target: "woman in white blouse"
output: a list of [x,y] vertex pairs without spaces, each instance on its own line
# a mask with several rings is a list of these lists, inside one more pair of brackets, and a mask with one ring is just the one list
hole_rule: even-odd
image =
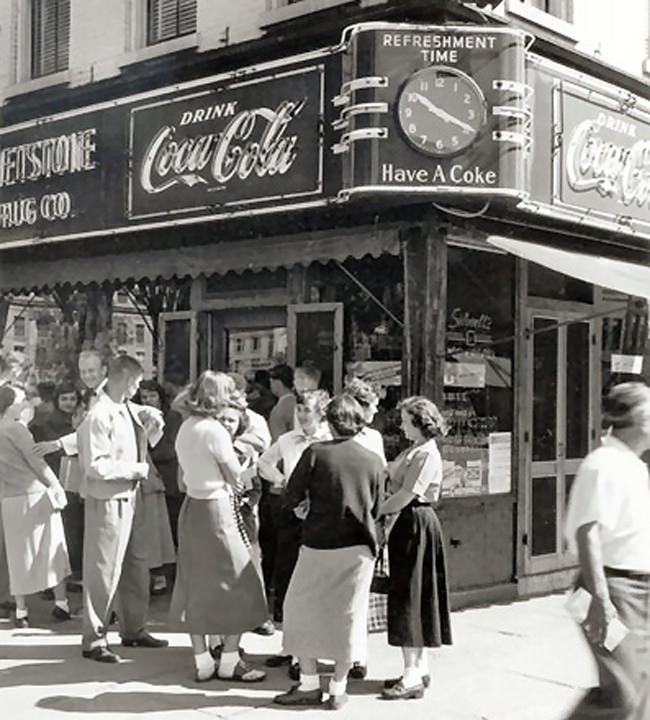
[[[216,674],[219,679],[254,683],[264,679],[265,673],[254,668],[240,658],[239,645],[241,634],[258,626],[266,619],[267,609],[259,562],[244,531],[237,510],[235,493],[241,470],[230,436],[217,417],[235,390],[233,380],[223,373],[206,370],[190,388],[183,400],[187,416],[180,428],[175,445],[187,495],[179,515],[177,575],[170,611],[171,622],[190,633],[198,681],[210,680]],[[223,636],[224,643],[217,669],[206,639],[211,635]]]

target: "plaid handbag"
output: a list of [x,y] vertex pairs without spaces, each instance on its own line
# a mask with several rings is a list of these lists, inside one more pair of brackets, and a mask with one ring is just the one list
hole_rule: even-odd
[[376,560],[369,598],[368,616],[367,629],[369,633],[374,632],[383,632],[387,630],[387,621],[388,599],[387,595],[389,582],[388,569],[388,558],[387,547],[383,546],[380,551]]

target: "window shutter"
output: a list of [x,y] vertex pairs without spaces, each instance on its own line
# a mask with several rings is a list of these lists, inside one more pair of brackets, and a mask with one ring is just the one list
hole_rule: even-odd
[[197,0],[179,0],[179,23],[178,34],[181,35],[195,32],[197,24]]
[[196,28],[197,8],[197,0],[149,0],[149,16],[148,20],[149,32],[149,45],[193,32]]
[[31,15],[32,27],[31,35],[32,45],[32,77],[38,77],[67,69],[69,62],[70,12],[69,0],[32,0],[32,11]]

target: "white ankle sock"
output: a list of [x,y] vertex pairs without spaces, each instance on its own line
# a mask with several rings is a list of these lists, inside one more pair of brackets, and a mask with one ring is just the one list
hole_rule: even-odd
[[15,614],[17,619],[27,618],[28,616],[28,612],[27,608],[24,609],[20,608],[16,608]]
[[332,676],[329,682],[329,686],[328,691],[331,696],[339,696],[345,694],[347,686],[347,679],[336,682]]
[[215,665],[213,658],[208,651],[204,651],[204,652],[193,655],[198,677],[202,679],[209,677],[214,673]]
[[66,612],[69,612],[69,604],[68,599],[62,599],[64,600],[59,600],[55,601],[55,606],[58,607]]
[[236,651],[232,652],[226,652],[222,653],[219,665],[218,673],[220,677],[232,677],[236,666],[239,661],[239,653]]
[[298,689],[305,692],[310,691],[318,690],[320,687],[320,680],[319,675],[306,675],[301,672],[300,677],[300,684]]
[[421,684],[422,680],[420,673],[418,668],[406,668],[404,671],[402,680],[404,687],[409,688]]

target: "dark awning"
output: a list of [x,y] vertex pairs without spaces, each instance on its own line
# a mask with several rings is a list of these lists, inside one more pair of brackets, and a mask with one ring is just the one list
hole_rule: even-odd
[[287,236],[227,241],[205,245],[108,254],[89,257],[71,257],[39,261],[21,262],[17,260],[0,264],[0,292],[40,291],[61,284],[84,285],[93,283],[137,281],[146,278],[196,277],[201,274],[253,271],[336,260],[342,261],[349,257],[361,258],[367,255],[377,257],[383,254],[399,254],[399,236],[396,228],[365,228],[313,232]]

